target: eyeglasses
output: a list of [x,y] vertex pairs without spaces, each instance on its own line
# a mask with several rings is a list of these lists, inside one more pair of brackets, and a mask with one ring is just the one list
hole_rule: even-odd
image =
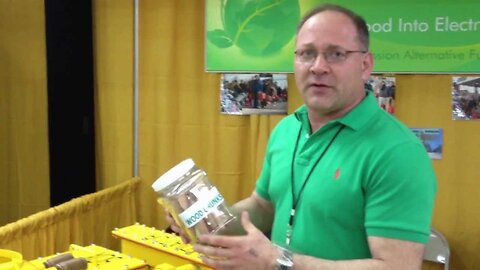
[[308,64],[313,64],[317,58],[319,54],[322,54],[326,62],[331,63],[338,63],[342,62],[346,60],[349,54],[354,53],[368,53],[364,50],[346,50],[342,48],[333,48],[327,50],[323,52],[318,52],[312,49],[301,50],[297,50],[294,52],[297,58],[301,63]]

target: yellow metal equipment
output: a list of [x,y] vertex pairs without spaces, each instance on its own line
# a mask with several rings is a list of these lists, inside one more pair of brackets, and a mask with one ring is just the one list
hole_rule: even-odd
[[[112,232],[113,236],[120,239],[121,243],[121,249],[123,253],[145,260],[149,265],[156,266],[155,270],[167,270],[171,269],[188,270],[213,270],[213,268],[203,263],[200,258],[200,254],[194,251],[192,245],[183,243],[180,237],[174,234],[168,233],[163,230],[159,230],[148,226],[137,224],[118,229],[116,229]],[[167,268],[171,266],[177,268]]]
[[[0,270],[55,270],[59,269],[90,270],[146,270],[150,269],[157,270],[213,270],[213,268],[204,264],[200,258],[200,254],[194,251],[192,245],[183,243],[179,236],[167,232],[143,225],[137,224],[119,229],[115,229],[112,233],[114,237],[119,238],[121,242],[122,253],[115,251],[93,244],[85,247],[73,244],[70,245],[68,251],[55,254],[46,257],[42,257],[29,261],[24,261],[22,254],[11,250],[0,249]],[[81,266],[70,264],[67,268],[63,268],[58,264],[67,264],[74,261],[77,262],[81,261]]]
[[47,260],[60,255],[68,253],[72,254],[74,258],[82,258],[86,259],[88,266],[87,270],[109,270],[142,269],[146,270],[151,268],[145,263],[146,262],[139,259],[131,257],[122,253],[99,246],[95,245],[91,245],[84,247],[75,244],[71,244],[68,252],[60,253],[46,257],[40,258],[26,262],[22,266],[19,270],[42,270],[46,269],[51,270],[55,270],[55,267],[46,268],[44,264]]
[[0,270],[16,270],[20,269],[21,263],[22,265],[23,258],[22,254],[19,253],[14,251],[4,249],[0,249]]

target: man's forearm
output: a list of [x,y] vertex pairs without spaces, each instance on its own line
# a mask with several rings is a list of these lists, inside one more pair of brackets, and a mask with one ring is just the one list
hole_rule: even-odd
[[248,211],[251,222],[260,230],[264,232],[269,232],[271,229],[274,214],[273,207],[271,207],[270,203],[260,198],[254,192],[251,196],[234,204],[231,208],[232,211],[237,218],[237,222],[235,222],[235,227],[230,229],[238,232],[244,232],[240,222],[241,213],[244,211]]
[[369,270],[419,270],[421,269],[424,246],[423,244],[395,239],[376,237],[368,237],[371,252],[373,259],[367,259],[345,260],[334,261],[322,259],[304,255],[294,254],[294,270]]
[[[384,261],[376,259],[347,260],[343,261],[333,261],[321,259],[313,257],[295,254],[294,257],[294,270],[358,270],[388,270],[392,268],[388,268]],[[409,270],[411,269],[405,268],[405,270]]]

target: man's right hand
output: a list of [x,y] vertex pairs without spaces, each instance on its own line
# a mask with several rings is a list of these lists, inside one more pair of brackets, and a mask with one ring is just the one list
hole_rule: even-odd
[[191,240],[187,235],[182,229],[182,228],[174,219],[170,213],[170,212],[165,209],[166,216],[166,220],[170,225],[171,230],[180,236],[181,238],[184,243],[190,243],[191,241]]

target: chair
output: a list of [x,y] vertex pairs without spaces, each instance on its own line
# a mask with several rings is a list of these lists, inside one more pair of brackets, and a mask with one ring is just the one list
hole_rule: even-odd
[[424,260],[442,264],[444,265],[444,269],[447,270],[449,269],[450,255],[450,248],[447,240],[443,234],[435,229],[431,227],[431,231],[429,241],[426,245],[425,250],[423,257]]

